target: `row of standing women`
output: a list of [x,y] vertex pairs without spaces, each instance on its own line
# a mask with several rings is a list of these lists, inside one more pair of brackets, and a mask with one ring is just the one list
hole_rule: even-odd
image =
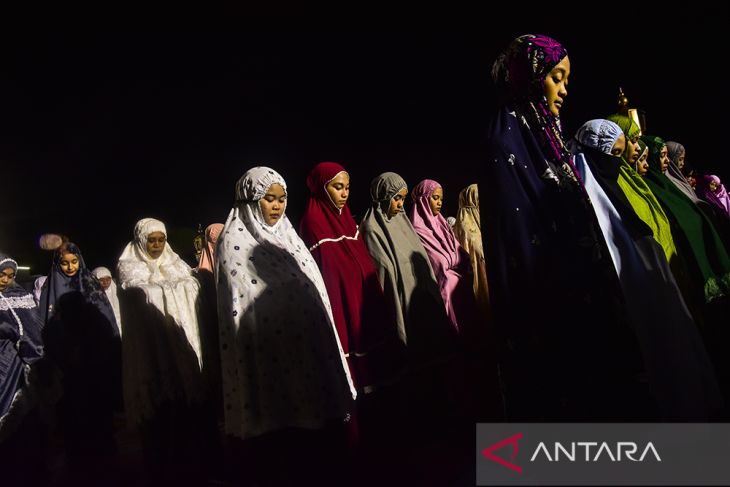
[[499,360],[504,380],[507,409],[511,417],[530,420],[553,418],[660,418],[678,420],[711,418],[724,407],[716,377],[728,373],[719,350],[706,351],[723,331],[718,325],[727,314],[730,291],[730,262],[726,244],[716,232],[721,226],[685,187],[667,163],[667,146],[661,138],[643,135],[642,139],[649,148],[647,179],[637,173],[639,128],[628,117],[619,115],[587,122],[568,145],[563,138],[559,114],[566,96],[571,64],[566,51],[557,41],[544,36],[528,35],[517,38],[496,61],[492,71],[502,105],[491,126],[489,156],[478,183],[482,192],[483,234],[492,312],[503,343]]
[[[730,261],[722,197],[710,207],[699,198],[673,162],[685,153],[681,146],[645,134],[628,118],[619,114],[587,122],[568,144],[563,139],[559,113],[567,93],[570,64],[566,50],[552,38],[530,35],[517,38],[493,65],[501,107],[491,126],[489,155],[477,184],[462,190],[458,222],[453,231],[440,212],[444,189],[431,179],[413,187],[410,219],[403,210],[409,186],[397,173],[383,173],[371,182],[371,205],[359,226],[348,209],[349,175],[341,164],[320,162],[306,178],[311,197],[297,233],[286,215],[287,184],[275,170],[261,166],[248,170],[236,185],[234,205],[224,223],[211,228],[198,270],[191,269],[169,246],[164,223],[150,218],[140,220],[117,265],[120,287],[118,304],[108,298],[73,243],[65,242],[55,253],[53,269],[42,290],[38,309],[16,285],[1,287],[2,331],[17,352],[3,346],[9,365],[0,400],[3,413],[10,411],[24,381],[22,370],[45,353],[63,373],[62,412],[68,431],[80,430],[78,446],[103,443],[122,380],[127,420],[141,429],[150,451],[158,452],[204,444],[217,409],[227,434],[244,440],[291,428],[320,429],[346,421],[355,437],[359,424],[371,426],[400,408],[412,415],[461,411],[476,416],[473,402],[503,400],[510,419],[708,419],[724,407],[716,375],[725,380],[728,368],[711,344],[726,333],[715,324],[726,315],[730,290]],[[369,397],[389,397],[375,412],[353,406],[359,394],[361,405]],[[0,256],[0,272],[17,268],[10,257]],[[645,179],[638,159],[644,146],[649,166]],[[80,427],[89,416],[98,429]],[[110,278],[108,270],[98,268],[97,278]],[[492,389],[481,396],[472,389]]]
[[[320,163],[307,178],[312,197],[301,224],[301,239],[286,216],[286,183],[278,173],[266,167],[251,168],[236,185],[236,203],[225,224],[209,229],[200,265],[194,272],[167,244],[164,223],[148,218],[139,221],[118,263],[119,294],[114,293],[108,268],[96,268],[92,277],[77,246],[67,241],[55,252],[52,273],[42,288],[39,310],[46,340],[53,320],[61,320],[56,333],[83,327],[109,331],[110,343],[121,344],[123,359],[120,364],[108,347],[92,345],[101,332],[87,334],[83,341],[89,355],[71,366],[57,356],[60,369],[75,371],[63,380],[64,397],[78,397],[62,414],[81,419],[93,407],[107,415],[92,423],[100,431],[108,431],[118,367],[122,368],[125,413],[129,424],[139,428],[150,454],[188,449],[210,425],[200,417],[213,417],[211,406],[223,409],[225,433],[243,439],[290,428],[320,429],[333,422],[349,421],[356,431],[359,420],[353,401],[357,395],[397,390],[410,382],[410,393],[418,390],[426,405],[397,405],[408,393],[387,404],[397,410],[418,407],[427,412],[438,396],[464,393],[448,383],[457,372],[453,365],[461,345],[459,337],[477,340],[483,321],[476,304],[474,289],[486,303],[486,287],[472,278],[471,263],[440,212],[442,190],[437,183],[428,179],[414,189],[413,225],[403,211],[407,185],[396,173],[385,173],[372,182],[373,205],[359,227],[346,206],[350,177],[339,163]],[[463,229],[476,249],[481,242],[473,235],[478,217],[475,188],[469,189],[466,208],[472,225]],[[90,388],[80,395],[85,379],[105,390]],[[84,307],[96,310],[95,320],[78,310]],[[105,400],[103,406],[88,397],[96,393]],[[106,358],[102,367],[90,355]],[[191,440],[181,447],[180,438]],[[46,342],[46,354],[54,348]]]

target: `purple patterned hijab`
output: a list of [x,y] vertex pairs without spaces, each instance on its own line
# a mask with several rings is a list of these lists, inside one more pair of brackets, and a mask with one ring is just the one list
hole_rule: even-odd
[[[544,82],[546,77],[555,66],[568,55],[567,50],[555,40],[547,36],[528,34],[517,38],[497,57],[492,69],[492,78],[495,83],[499,103],[514,109],[525,117],[539,141],[546,157],[557,166],[569,165],[572,170],[571,179],[575,179],[576,172],[570,161],[570,155],[563,142],[560,119],[550,112],[544,92]],[[565,175],[556,169],[558,179],[563,180]]]
[[536,35],[528,34],[516,38],[498,57],[494,63],[492,70],[492,77],[503,104],[509,104],[513,102],[542,102],[544,97],[542,83],[549,72],[568,54],[566,49],[554,39],[543,35]]

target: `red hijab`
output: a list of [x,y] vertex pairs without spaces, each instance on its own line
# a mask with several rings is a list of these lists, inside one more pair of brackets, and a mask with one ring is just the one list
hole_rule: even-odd
[[[358,228],[347,205],[338,210],[326,189],[326,185],[341,173],[348,174],[340,164],[333,162],[321,162],[312,169],[307,178],[307,185],[310,192],[310,197],[300,228],[301,236],[309,248],[318,243],[322,246],[323,240],[342,239],[340,240],[358,239]],[[367,256],[367,250],[363,250]]]
[[397,338],[395,323],[388,313],[389,307],[385,298],[369,253],[359,233],[359,229],[347,205],[338,210],[326,190],[326,185],[346,169],[339,164],[334,162],[321,162],[312,169],[306,179],[311,195],[300,225],[300,235],[319,265],[331,303],[335,324],[356,385],[360,389],[366,392],[382,378],[376,378],[374,370],[383,370],[382,363],[384,359],[383,344]]

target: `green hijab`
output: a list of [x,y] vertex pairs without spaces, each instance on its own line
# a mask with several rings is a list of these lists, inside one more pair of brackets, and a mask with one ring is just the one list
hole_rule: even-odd
[[659,154],[665,145],[664,139],[654,136],[642,136],[649,149],[647,183],[673,221],[672,229],[681,244],[683,256],[689,265],[693,264],[703,280],[705,301],[709,302],[724,295],[730,295],[730,259],[719,236],[710,220],[685,194],[662,173]]
[[[644,179],[636,171],[630,161],[626,159],[628,151],[624,151],[620,168],[618,183],[637,215],[652,229],[653,237],[663,248],[667,261],[671,264],[676,257],[677,253],[673,239],[669,220],[661,205]],[[626,116],[615,114],[607,118],[620,126],[628,141],[640,134],[639,128],[631,119]]]

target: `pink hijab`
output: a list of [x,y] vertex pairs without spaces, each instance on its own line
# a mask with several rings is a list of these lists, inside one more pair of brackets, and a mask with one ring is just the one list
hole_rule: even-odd
[[[441,188],[440,184],[434,180],[426,179],[415,186],[411,192],[413,203],[410,214],[411,222],[422,241],[432,261],[436,258],[445,260],[449,263],[448,267],[452,267],[458,260],[458,254],[460,246],[449,224],[441,214],[434,216],[431,210],[429,200],[432,194],[437,188]],[[437,252],[438,256],[432,255]]]
[[202,250],[198,267],[199,270],[206,270],[212,273],[214,272],[215,264],[215,246],[219,236],[225,225],[219,223],[215,223],[208,226],[205,231],[205,244]]
[[414,187],[411,193],[413,204],[410,213],[411,222],[425,249],[432,265],[449,318],[453,326],[461,332],[473,325],[475,302],[472,290],[472,279],[471,266],[468,255],[463,251],[446,219],[440,213],[434,216],[429,203],[432,193],[442,185],[427,178]]
[[[698,182],[697,195],[709,203],[712,204],[724,212],[726,216],[730,217],[730,198],[726,190],[719,177],[715,175],[703,175]],[[709,187],[710,182],[715,182],[718,186],[714,193]]]

